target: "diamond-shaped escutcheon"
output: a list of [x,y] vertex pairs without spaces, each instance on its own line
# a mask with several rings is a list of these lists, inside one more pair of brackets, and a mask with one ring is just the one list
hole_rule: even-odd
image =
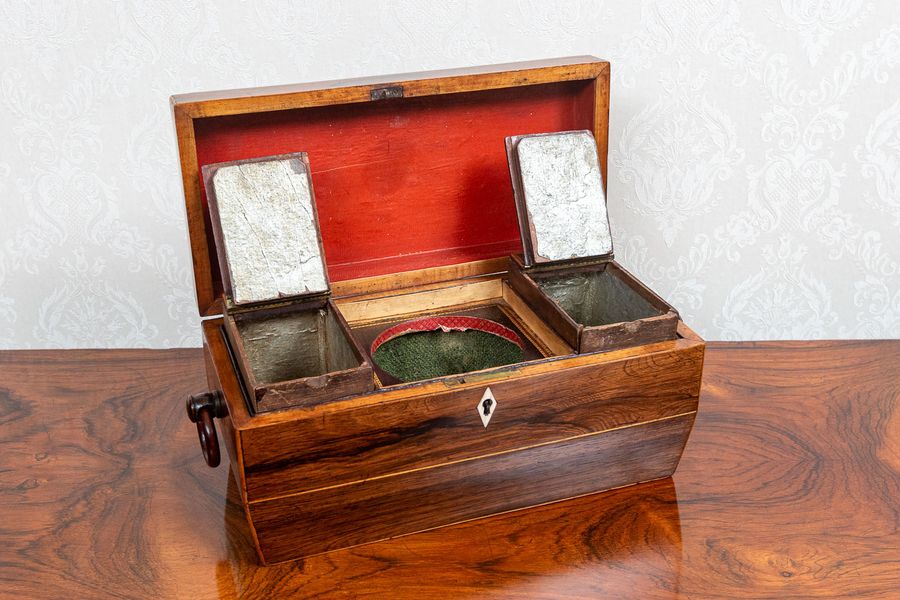
[[484,392],[481,399],[476,407],[478,413],[485,428],[486,428],[497,409],[498,404],[489,386]]

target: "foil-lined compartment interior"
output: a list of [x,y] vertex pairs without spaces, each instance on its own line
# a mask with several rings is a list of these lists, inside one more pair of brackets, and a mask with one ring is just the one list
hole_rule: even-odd
[[608,269],[558,274],[545,274],[533,277],[538,286],[550,297],[577,323],[587,326],[599,326],[632,321],[664,314],[633,289],[624,281]]
[[237,330],[242,340],[250,367],[259,384],[265,385],[354,368],[360,364],[334,313],[326,308],[260,316],[242,315],[236,322]]

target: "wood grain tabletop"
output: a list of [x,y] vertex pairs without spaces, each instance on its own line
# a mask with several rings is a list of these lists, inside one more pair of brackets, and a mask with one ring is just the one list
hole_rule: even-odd
[[194,427],[184,415],[184,397],[206,389],[201,350],[20,351],[0,353],[0,598],[479,598],[684,598],[688,599],[799,598],[900,598],[900,341],[711,344],[708,349],[698,421],[674,478],[472,522],[266,568],[257,567],[236,490],[225,465],[213,471],[203,464]]

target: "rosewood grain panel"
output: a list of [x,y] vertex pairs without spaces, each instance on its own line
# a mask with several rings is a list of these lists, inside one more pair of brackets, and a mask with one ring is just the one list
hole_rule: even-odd
[[[168,548],[204,534],[191,530],[200,522],[210,528],[221,519],[203,518],[203,514],[221,514],[226,469],[196,468],[203,465],[195,427],[184,416],[186,394],[207,391],[200,349],[169,351],[76,351],[0,353],[0,598],[97,598],[172,597],[187,577],[176,572],[186,561]],[[198,590],[197,583],[180,588],[188,594]]]
[[475,410],[487,384],[477,384],[380,404],[377,395],[355,409],[337,410],[309,418],[301,414],[276,426],[249,429],[242,432],[248,495],[254,500],[307,490],[529,446],[696,410],[703,356],[703,345],[693,345],[639,356],[567,369],[565,378],[554,372],[489,382],[499,406],[489,426],[484,428]]
[[260,568],[250,564],[254,557],[243,549],[248,545],[238,528],[230,527],[233,548],[228,561],[222,561],[217,580],[221,598],[357,598],[441,599],[454,598],[500,599],[603,598],[617,599],[674,598],[682,576],[681,537],[677,492],[671,477],[651,482],[474,521],[391,540],[306,558],[299,569],[296,563],[283,563]]
[[780,342],[709,345],[706,357],[702,406],[675,478],[620,489],[268,567],[259,567],[236,485],[225,468],[209,469],[202,463],[195,428],[184,418],[185,395],[206,391],[201,350],[135,351],[19,351],[0,354],[0,598],[344,598],[363,597],[425,600],[455,598],[639,598],[643,600],[896,599],[900,556],[897,504],[900,487],[900,341]]
[[674,471],[694,420],[695,412],[645,424],[581,436],[564,441],[442,466],[389,476],[250,504],[250,514],[257,528],[261,550],[270,563],[411,533],[462,521],[596,492],[629,484],[668,476]]

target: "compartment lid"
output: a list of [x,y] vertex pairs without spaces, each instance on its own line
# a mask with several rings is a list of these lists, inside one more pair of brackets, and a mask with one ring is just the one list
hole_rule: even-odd
[[325,294],[329,291],[308,159],[304,152],[205,165],[202,170],[219,261],[225,284],[226,297],[233,305],[240,306]]
[[308,154],[328,278],[333,287],[340,281],[509,256],[522,250],[503,142],[508,135],[586,129],[593,130],[600,148],[601,166],[605,170],[609,90],[609,63],[589,56],[545,60],[359,79],[180,95],[171,97],[179,153],[199,312],[205,316],[221,314],[226,288],[200,173],[204,165],[299,152]]
[[603,172],[595,138],[590,130],[579,130],[515,136],[506,138],[507,153],[523,247],[525,266],[589,259],[611,258],[613,254],[612,240],[607,211]]

